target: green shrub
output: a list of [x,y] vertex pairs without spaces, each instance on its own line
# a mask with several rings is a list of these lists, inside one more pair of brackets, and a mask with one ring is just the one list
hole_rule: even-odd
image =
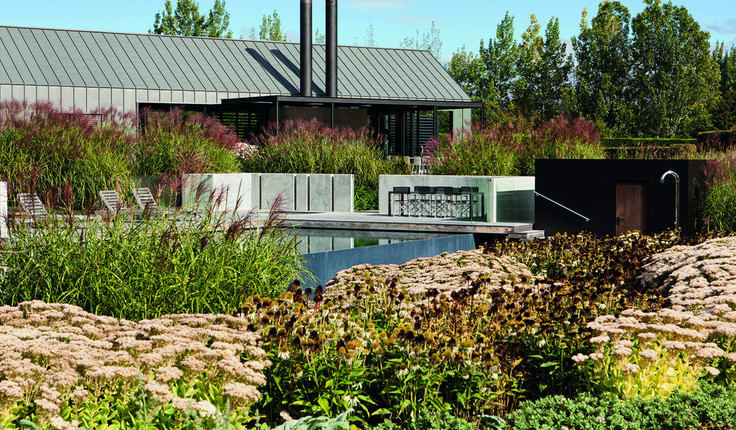
[[302,271],[302,259],[291,236],[277,226],[277,216],[274,211],[265,228],[251,230],[247,218],[225,224],[225,220],[211,215],[198,219],[186,221],[171,218],[155,217],[134,222],[122,215],[108,220],[92,219],[82,223],[69,219],[51,221],[37,228],[21,225],[11,233],[13,238],[0,243],[0,266],[9,267],[8,273],[0,279],[0,301],[7,305],[35,299],[54,302],[75,304],[91,312],[135,320],[171,313],[228,313],[251,294],[276,295],[292,279]]
[[464,419],[455,417],[446,411],[431,410],[426,408],[423,408],[418,411],[416,418],[410,420],[406,422],[399,424],[386,420],[382,423],[372,427],[372,430],[473,430],[476,428],[475,424],[469,422]]
[[701,230],[706,231],[716,230],[723,232],[736,232],[736,150],[732,150],[714,155],[712,159],[708,161],[705,173],[706,189],[701,208],[702,220]]
[[548,430],[566,428],[570,430],[647,429],[666,429],[670,430],[708,428],[732,428],[736,420],[736,387],[726,388],[705,383],[700,389],[690,393],[677,393],[667,398],[638,399],[622,401],[612,396],[597,397],[584,393],[571,400],[561,396],[549,397],[532,402],[526,402],[515,412],[507,417],[509,430]]

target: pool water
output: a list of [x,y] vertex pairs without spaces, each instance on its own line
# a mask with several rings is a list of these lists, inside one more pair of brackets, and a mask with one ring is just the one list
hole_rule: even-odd
[[370,230],[325,229],[302,228],[294,231],[297,237],[299,251],[303,254],[307,254],[330,251],[345,249],[349,249],[419,240],[449,236],[446,234],[438,233],[416,232],[380,231]]

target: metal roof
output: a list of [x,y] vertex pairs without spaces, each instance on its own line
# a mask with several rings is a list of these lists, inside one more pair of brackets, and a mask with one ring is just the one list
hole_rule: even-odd
[[[0,84],[141,89],[161,89],[250,93],[256,95],[299,95],[299,43],[86,31],[0,26]],[[409,100],[471,101],[470,99],[428,51],[384,48],[340,46],[338,50],[338,97]],[[325,95],[325,45],[314,44],[313,49],[313,90],[315,95]]]

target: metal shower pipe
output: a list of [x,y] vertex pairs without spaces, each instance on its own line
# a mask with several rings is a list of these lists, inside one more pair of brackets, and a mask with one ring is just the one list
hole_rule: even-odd
[[672,170],[668,170],[661,176],[660,181],[661,183],[665,183],[665,179],[669,176],[673,176],[675,180],[675,223],[674,221],[675,228],[679,228],[679,211],[680,201],[679,203],[680,195],[680,178],[678,174]]

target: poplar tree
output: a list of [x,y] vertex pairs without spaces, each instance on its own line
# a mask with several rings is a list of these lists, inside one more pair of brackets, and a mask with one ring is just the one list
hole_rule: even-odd
[[632,66],[630,28],[631,17],[627,8],[617,1],[605,1],[599,4],[598,12],[589,27],[586,19],[587,12],[583,11],[579,36],[571,39],[576,59],[575,78],[576,114],[592,120],[603,121],[611,132],[620,135],[629,131],[632,120],[632,112],[629,106],[630,82],[630,74]]
[[170,0],[166,0],[162,12],[156,13],[153,27],[148,33],[157,34],[213,37],[224,38],[232,38],[232,32],[228,29],[230,16],[225,9],[225,0],[216,0],[214,5],[207,15],[200,14],[198,2],[191,0],[177,0],[176,9],[173,8]]
[[662,5],[660,0],[645,0],[647,7],[632,20],[632,78],[632,107],[636,128],[634,132],[641,136],[664,137],[668,138],[685,136],[697,129],[707,127],[709,113],[717,99],[719,82],[719,69],[710,52],[709,33],[703,30],[688,12],[686,8],[669,3]]

